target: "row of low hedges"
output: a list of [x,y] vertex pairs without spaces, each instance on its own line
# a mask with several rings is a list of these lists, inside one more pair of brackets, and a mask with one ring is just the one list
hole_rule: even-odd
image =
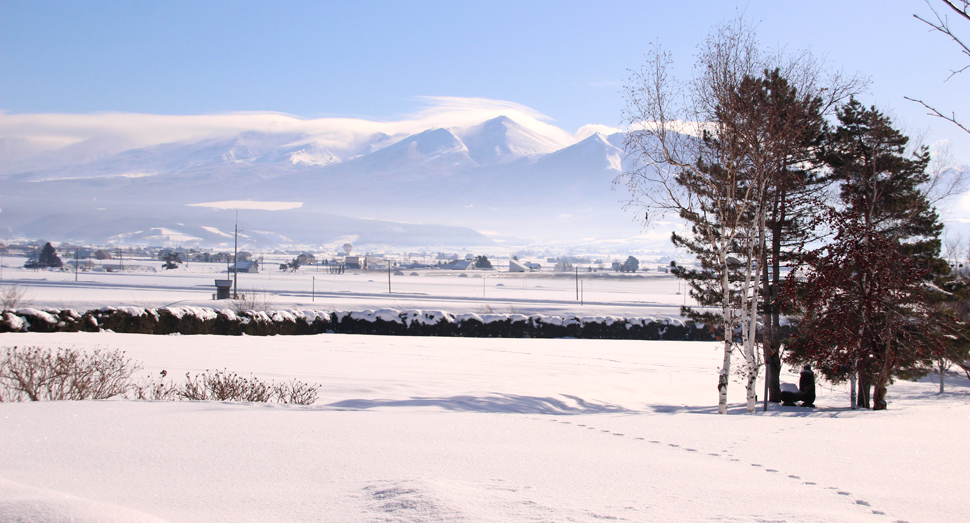
[[511,338],[559,338],[665,340],[714,340],[713,335],[708,328],[672,319],[599,317],[570,317],[505,314],[452,314],[440,311],[398,310],[359,311],[355,312],[303,311],[241,312],[195,307],[172,307],[153,309],[129,307],[106,307],[81,313],[68,309],[23,309],[3,311],[0,321],[0,332],[93,332],[106,331],[149,334],[276,335],[303,335],[329,333],[417,336],[492,337]]

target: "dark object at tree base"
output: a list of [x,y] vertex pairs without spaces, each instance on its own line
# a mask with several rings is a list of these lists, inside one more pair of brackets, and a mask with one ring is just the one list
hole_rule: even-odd
[[801,394],[800,392],[796,392],[784,390],[781,390],[781,396],[782,406],[792,407],[797,406],[796,403],[800,400]]

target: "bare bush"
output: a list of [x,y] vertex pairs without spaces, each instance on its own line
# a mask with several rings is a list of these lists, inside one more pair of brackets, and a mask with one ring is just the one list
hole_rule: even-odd
[[21,347],[5,347],[0,355],[0,401],[41,401],[103,399],[125,395],[132,387],[130,377],[141,367],[125,356],[123,351],[102,352],[98,349],[89,354],[74,348],[52,350],[39,347]]
[[15,284],[11,284],[0,287],[0,306],[2,306],[2,310],[14,310],[29,306],[31,302],[28,295],[28,288]]
[[274,295],[266,290],[257,287],[237,295],[232,301],[232,309],[238,313],[248,311],[268,311],[272,309],[274,300]]
[[174,386],[175,396],[181,399],[193,401],[203,401],[208,400],[221,401],[274,402],[305,405],[312,404],[317,398],[317,386],[294,380],[277,384],[260,380],[252,375],[248,379],[225,370],[211,372],[207,370],[200,374],[192,375],[186,372],[186,379],[182,387]]
[[166,381],[167,371],[163,370],[156,376],[148,376],[143,380],[134,383],[130,377],[142,367],[126,357],[123,351],[95,351],[88,353],[73,348],[52,350],[40,347],[4,347],[0,353],[0,401],[43,401],[105,399],[120,396],[143,400],[170,400],[270,402],[304,405],[312,404],[317,400],[319,386],[295,380],[280,383],[264,382],[253,376],[246,378],[225,370],[207,371],[194,375],[187,373],[183,384]]
[[274,389],[276,400],[281,403],[303,405],[309,405],[314,403],[318,396],[318,386],[305,383],[298,380],[292,380],[289,382],[285,382],[275,385]]
[[167,374],[167,370],[162,370],[157,378],[150,375],[143,381],[134,383],[132,388],[134,399],[143,400],[173,400],[178,399],[179,393],[178,389],[173,383],[163,381]]

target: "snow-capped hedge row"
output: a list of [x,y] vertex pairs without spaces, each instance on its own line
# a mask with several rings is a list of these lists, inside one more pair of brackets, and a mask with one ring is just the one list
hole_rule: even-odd
[[506,314],[453,314],[441,311],[409,310],[401,311],[390,309],[355,311],[249,311],[238,313],[228,309],[217,310],[199,307],[170,307],[154,309],[131,307],[107,307],[82,313],[68,309],[23,309],[3,311],[0,332],[89,332],[110,331],[123,333],[164,334],[263,335],[303,335],[329,333],[426,336],[558,338],[670,340],[714,340],[710,329],[671,318],[638,318],[557,316]]

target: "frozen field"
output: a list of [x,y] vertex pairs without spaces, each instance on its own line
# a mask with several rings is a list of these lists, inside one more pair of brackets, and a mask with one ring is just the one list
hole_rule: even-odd
[[[324,267],[303,267],[297,272],[281,272],[273,267],[256,274],[239,274],[238,287],[240,293],[256,293],[268,299],[273,308],[357,310],[385,308],[444,310],[457,313],[482,312],[537,314],[611,315],[629,317],[662,316],[679,317],[679,306],[689,301],[680,293],[683,285],[671,275],[655,271],[639,273],[635,276],[610,272],[580,273],[578,283],[574,274],[536,273],[510,273],[503,271],[402,270],[403,276],[390,275],[390,290],[387,271],[350,271],[339,275],[329,274]],[[81,272],[78,276],[68,271],[35,271],[22,268],[25,258],[8,258],[4,260],[2,284],[16,283],[28,289],[28,297],[34,307],[70,308],[80,310],[120,305],[141,307],[196,306],[229,308],[231,303],[213,300],[215,279],[227,279],[225,263],[192,263],[170,271],[160,269],[160,262],[136,260],[126,263],[139,268],[122,272]]]
[[614,521],[909,522],[970,521],[966,500],[970,419],[970,389],[966,380],[951,376],[946,394],[940,396],[932,380],[891,385],[889,412],[847,411],[847,390],[820,382],[817,410],[772,406],[766,414],[742,415],[743,387],[732,382],[730,416],[715,415],[718,348],[713,343],[508,339],[404,338],[339,335],[272,337],[151,336],[104,333],[0,334],[0,345],[122,349],[144,365],[143,375],[167,369],[172,377],[219,367],[268,379],[296,378],[321,384],[319,401],[306,407],[266,404],[110,401],[0,404],[0,521],[197,522],[217,521],[436,522]]

